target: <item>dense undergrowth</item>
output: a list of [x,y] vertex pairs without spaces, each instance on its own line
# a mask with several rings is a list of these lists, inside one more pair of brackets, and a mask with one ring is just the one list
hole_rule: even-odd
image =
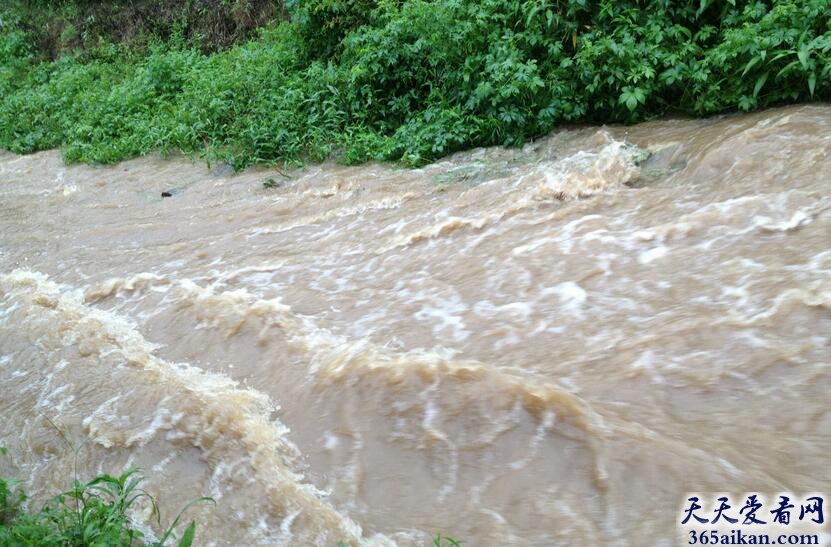
[[[181,151],[242,168],[249,164],[322,159],[333,155],[346,164],[381,159],[416,165],[460,149],[483,145],[517,145],[567,123],[633,122],[669,114],[700,116],[805,101],[831,99],[831,0],[712,1],[622,0],[432,0],[290,0],[271,9],[276,16],[252,38],[213,52],[185,20],[138,44],[113,37],[82,43],[53,61],[41,50],[19,7],[8,7],[0,15],[0,147],[22,153],[61,146],[68,162],[108,163],[155,151]],[[33,4],[81,6],[95,2],[40,1]],[[216,0],[227,7],[245,0]]]

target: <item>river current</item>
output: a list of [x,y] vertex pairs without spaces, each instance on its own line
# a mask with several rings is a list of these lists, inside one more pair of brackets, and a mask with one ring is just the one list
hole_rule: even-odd
[[[831,341],[831,106],[815,105],[710,119],[661,121],[628,127],[584,127],[560,130],[519,150],[482,149],[461,153],[416,170],[374,164],[357,167],[324,164],[291,171],[257,168],[238,174],[185,159],[140,158],[109,167],[65,166],[58,151],[0,158],[0,442],[10,453],[0,459],[0,475],[19,477],[36,504],[69,486],[71,478],[140,467],[166,518],[196,496],[212,496],[217,503],[196,505],[183,518],[196,520],[198,545],[427,545],[436,532],[453,536],[469,546],[674,545],[686,492],[831,492]],[[149,509],[142,505],[134,519],[146,523]]]

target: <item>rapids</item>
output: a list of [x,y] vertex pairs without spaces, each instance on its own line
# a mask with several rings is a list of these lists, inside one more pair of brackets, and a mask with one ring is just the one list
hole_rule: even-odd
[[237,175],[183,159],[141,158],[110,167],[65,166],[59,152],[0,156],[0,440],[10,451],[0,462],[0,475],[20,477],[36,501],[67,487],[71,478],[139,466],[169,519],[190,499],[212,495],[217,505],[197,505],[184,516],[197,521],[197,542],[206,545],[426,545],[438,531],[473,545],[672,545],[686,492],[831,492],[831,404],[831,107],[817,104],[714,119],[658,121],[634,127],[568,128],[517,150],[481,149],[458,154],[421,169],[325,164],[283,173],[259,167]]

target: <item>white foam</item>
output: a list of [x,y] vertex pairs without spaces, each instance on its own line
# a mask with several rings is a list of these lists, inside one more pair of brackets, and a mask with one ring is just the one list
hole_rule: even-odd
[[552,287],[545,288],[540,292],[544,296],[554,294],[558,296],[562,307],[568,310],[575,311],[579,310],[587,298],[587,294],[585,290],[576,283],[572,281],[566,281]]
[[643,252],[639,254],[638,258],[638,262],[642,264],[648,264],[667,255],[668,251],[667,247],[663,246],[659,246]]

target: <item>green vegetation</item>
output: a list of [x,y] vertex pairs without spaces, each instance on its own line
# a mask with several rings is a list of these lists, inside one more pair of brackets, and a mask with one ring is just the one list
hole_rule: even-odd
[[[226,24],[210,26],[193,1],[178,11],[169,8],[152,24],[139,18],[130,39],[110,28],[147,2],[114,2],[108,24],[79,28],[94,1],[14,2],[0,13],[0,147],[21,153],[62,146],[66,161],[108,163],[151,152],[183,152],[242,168],[253,163],[320,160],[333,155],[346,164],[385,159],[417,165],[460,149],[484,145],[517,145],[569,122],[633,122],[667,114],[704,115],[806,101],[831,99],[831,5],[828,0],[682,0],[483,0],[477,3],[460,0],[287,0],[285,5],[253,0],[212,0]],[[64,38],[48,40],[26,23],[38,9],[42,17],[52,17]],[[234,17],[250,23],[246,30],[230,31]],[[251,26],[268,21],[251,40]],[[51,61],[55,49],[64,54]]]
[[440,534],[433,539],[430,547],[461,547],[462,542],[446,536],[444,537]]
[[[0,545],[63,546],[91,546],[95,545],[122,546],[148,545],[161,546],[174,538],[174,528],[178,525],[181,513],[166,530],[158,542],[145,543],[141,532],[133,527],[127,515],[128,508],[144,497],[151,503],[156,524],[161,527],[159,512],[153,499],[139,487],[143,479],[136,469],[129,469],[117,477],[101,475],[86,483],[75,480],[71,489],[52,498],[36,513],[28,513],[23,510],[23,505],[27,498],[16,481],[0,478]],[[179,547],[190,547],[195,535],[195,523],[191,522],[178,542]],[[0,448],[0,454],[5,454],[5,449]],[[193,503],[210,499],[201,498]]]
[[144,47],[155,38],[166,40],[177,34],[185,38],[205,52],[217,51],[254,34],[256,29],[286,16],[282,6],[272,0],[200,0],[196,1],[162,0],[115,0],[106,2],[95,0],[4,0],[8,14],[16,17],[19,26],[26,32],[35,51],[42,58],[55,59],[64,53],[98,48],[102,42],[124,43],[134,48]]

